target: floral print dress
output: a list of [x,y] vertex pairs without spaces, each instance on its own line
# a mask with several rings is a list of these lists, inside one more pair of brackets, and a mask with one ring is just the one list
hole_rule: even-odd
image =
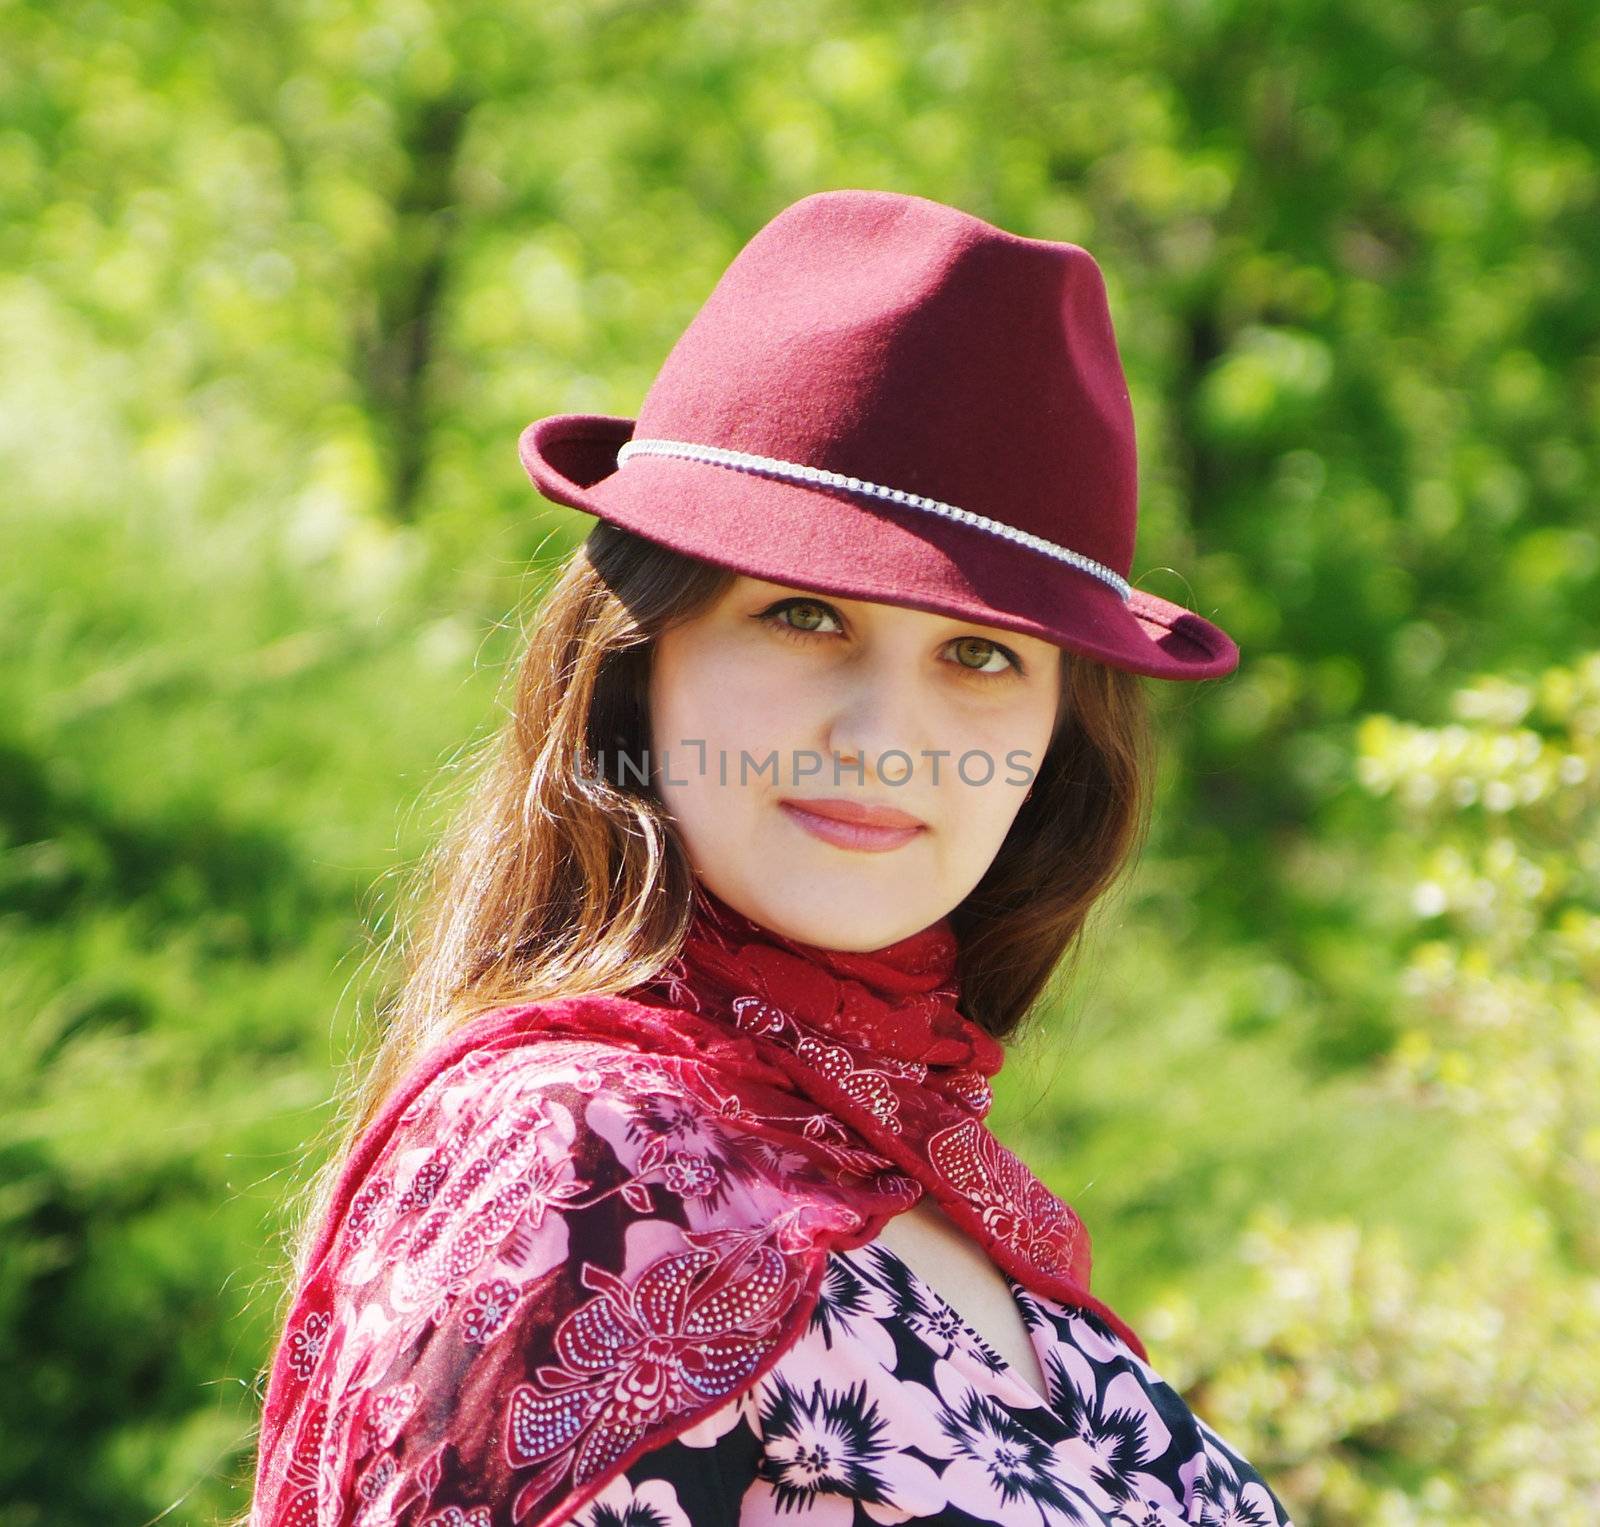
[[1009,1283],[1046,1376],[1046,1395],[1009,1365],[907,1263],[880,1243],[829,1257],[825,1283],[804,1335],[754,1386],[675,1439],[637,1459],[572,1520],[579,1527],[737,1527],[780,1522],[799,1527],[862,1527],[911,1521],[947,1524],[1115,1524],[1119,1527],[1285,1527],[1290,1517],[1263,1478],[1093,1312],[1068,1308]]

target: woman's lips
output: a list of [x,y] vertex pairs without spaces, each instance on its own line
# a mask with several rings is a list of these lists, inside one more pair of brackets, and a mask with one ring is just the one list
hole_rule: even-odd
[[836,809],[834,803],[816,803],[820,809],[811,810],[798,801],[782,800],[778,803],[793,821],[817,837],[840,847],[869,852],[883,852],[899,847],[925,830],[925,825],[906,818],[911,825],[882,825],[859,821],[844,820],[832,815],[824,814],[824,810]]

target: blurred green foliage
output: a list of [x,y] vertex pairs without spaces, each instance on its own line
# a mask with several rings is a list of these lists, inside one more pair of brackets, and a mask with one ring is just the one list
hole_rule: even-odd
[[514,455],[520,426],[557,410],[632,413],[663,356],[739,246],[779,208],[816,189],[859,185],[932,195],[1024,234],[1084,243],[1104,267],[1140,429],[1142,504],[1137,583],[1218,618],[1243,649],[1235,676],[1159,690],[1165,751],[1157,833],[1135,885],[1106,918],[1099,961],[1008,1068],[999,1122],[1084,1215],[1096,1239],[1096,1290],[1148,1337],[1154,1361],[1263,1470],[1302,1523],[1593,1523],[1600,1494],[1600,1061],[1600,630],[1598,210],[1600,27],[1590,4],[1040,0],[910,8],[868,0],[580,4],[573,0],[256,0],[234,7],[7,2],[0,13],[0,996],[9,1019],[0,1079],[0,1527],[212,1522],[244,1505],[288,1199],[364,1031],[394,876],[440,826],[454,759],[495,722],[494,689],[517,644],[510,612],[593,522],[535,498]]

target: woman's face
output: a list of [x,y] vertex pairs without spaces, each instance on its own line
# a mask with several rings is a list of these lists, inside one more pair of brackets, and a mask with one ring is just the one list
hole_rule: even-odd
[[[812,944],[851,951],[874,950],[926,927],[961,903],[992,863],[1041,761],[1057,719],[1062,653],[1050,642],[961,619],[882,603],[848,599],[740,575],[714,605],[656,638],[650,678],[650,770],[657,793],[676,822],[697,875],[727,904],[769,928]],[[904,826],[859,829],[805,812],[873,807]]]

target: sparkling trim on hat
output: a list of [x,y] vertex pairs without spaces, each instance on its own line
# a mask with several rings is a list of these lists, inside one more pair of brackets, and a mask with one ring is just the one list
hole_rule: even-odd
[[633,456],[643,454],[677,457],[819,485],[842,488],[920,509],[988,532],[1063,561],[1107,583],[1127,602],[1132,586],[1114,570],[1078,552],[1008,524],[944,502],[828,470],[746,452],[667,439],[632,439],[623,444],[616,455],[619,469]]

